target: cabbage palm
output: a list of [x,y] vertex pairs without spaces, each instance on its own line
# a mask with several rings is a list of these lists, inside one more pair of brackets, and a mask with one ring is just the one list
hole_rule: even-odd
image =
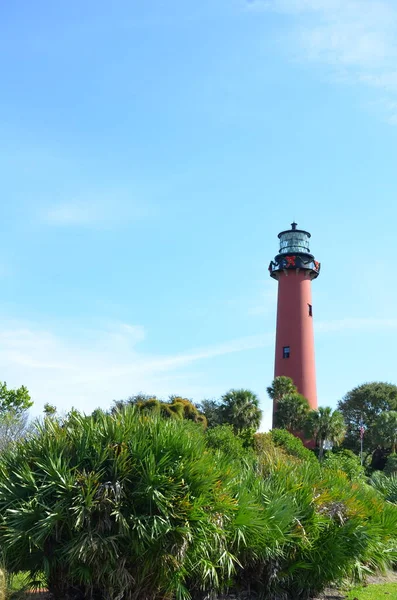
[[267,387],[267,392],[269,396],[274,402],[278,402],[280,400],[286,395],[297,393],[297,389],[291,378],[284,376],[278,376],[273,380],[271,385]]
[[276,427],[286,429],[291,432],[300,432],[304,426],[306,419],[310,409],[309,404],[306,398],[300,394],[296,393],[291,394],[286,394],[279,399],[277,403],[277,410],[275,414],[275,423]]
[[339,445],[343,440],[346,432],[346,428],[342,414],[338,411],[334,411],[329,407],[318,407],[320,408],[309,412],[305,426],[305,432],[308,438],[314,439],[319,448],[319,458],[322,460],[324,448],[324,442],[328,440],[335,445]]
[[62,422],[48,417],[25,442],[6,451],[0,458],[0,543],[10,573],[26,570],[33,579],[42,572],[55,599],[130,600],[186,600],[230,587],[244,592],[250,589],[264,599],[306,600],[332,581],[350,574],[364,562],[366,569],[384,566],[396,559],[397,506],[385,503],[380,495],[368,486],[351,485],[343,474],[320,468],[319,464],[286,457],[280,451],[278,461],[263,451],[263,461],[270,460],[265,477],[261,474],[259,462],[252,453],[239,451],[234,459],[229,454],[228,447],[215,449],[207,445],[205,432],[201,426],[186,420],[167,419],[129,407],[113,414],[96,413],[95,418],[84,417],[75,411]]
[[221,399],[221,403],[219,408],[223,423],[231,424],[236,432],[251,428],[258,430],[261,420],[262,412],[259,406],[259,400],[256,394],[249,390],[243,389],[233,389],[223,395]]

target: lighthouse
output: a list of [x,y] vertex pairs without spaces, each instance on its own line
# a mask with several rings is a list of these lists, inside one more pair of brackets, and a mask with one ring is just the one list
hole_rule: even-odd
[[[278,237],[280,241],[279,252],[269,266],[270,276],[278,281],[277,321],[276,329],[275,364],[274,376],[286,376],[291,378],[296,386],[299,393],[306,397],[312,410],[317,408],[316,378],[313,321],[314,310],[312,301],[311,282],[318,277],[320,270],[320,263],[316,261],[310,250],[311,233],[297,228],[297,223],[293,222],[290,229],[279,233]],[[277,407],[273,406],[273,420]]]

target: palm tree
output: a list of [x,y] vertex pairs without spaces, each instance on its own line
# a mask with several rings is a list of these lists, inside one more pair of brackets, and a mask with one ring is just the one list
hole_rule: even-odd
[[277,404],[277,410],[275,414],[275,423],[276,427],[286,429],[291,432],[300,432],[304,426],[309,410],[310,410],[308,402],[306,398],[300,394],[296,393],[289,393],[280,398]]
[[249,390],[243,389],[233,389],[223,395],[221,399],[220,412],[223,423],[228,423],[232,425],[236,432],[253,427],[256,431],[259,427],[262,415],[262,411],[259,407],[259,400],[256,394]]
[[267,387],[267,392],[269,396],[274,402],[278,402],[282,398],[287,395],[297,393],[297,389],[293,382],[291,378],[284,376],[277,376],[272,382],[271,386]]
[[339,445],[343,441],[346,431],[346,426],[343,419],[343,415],[338,411],[334,411],[329,407],[321,407],[317,410],[312,410],[308,415],[305,426],[305,432],[308,438],[314,439],[319,448],[319,459],[322,460],[324,449],[324,441],[329,441],[335,445]]

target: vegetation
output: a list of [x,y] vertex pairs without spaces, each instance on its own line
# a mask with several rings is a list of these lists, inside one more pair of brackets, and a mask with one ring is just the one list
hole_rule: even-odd
[[[389,566],[396,557],[397,507],[384,501],[379,492],[361,483],[350,483],[345,473],[321,467],[313,454],[288,432],[276,430],[270,434],[251,436],[235,435],[233,426],[223,426],[205,430],[200,424],[190,420],[164,417],[156,412],[127,405],[109,414],[98,412],[95,417],[85,417],[74,410],[65,420],[47,417],[23,444],[15,444],[4,452],[0,460],[0,540],[11,574],[26,569],[33,580],[42,574],[55,599],[70,598],[176,599],[201,598],[209,591],[229,590],[262,594],[263,599],[306,600],[330,583],[346,577],[361,577],[367,572]],[[245,447],[251,438],[256,451]]]
[[[62,419],[51,404],[44,405],[44,418],[27,432],[26,419],[31,400],[26,388],[11,390],[0,383],[0,424],[18,422],[22,429],[4,437],[0,455],[0,542],[7,570],[17,583],[23,573],[24,585],[47,585],[56,600],[111,600],[201,600],[219,592],[251,594],[264,600],[308,600],[329,585],[348,579],[362,581],[367,574],[390,567],[397,559],[397,480],[396,435],[397,411],[385,412],[379,398],[386,388],[390,405],[394,388],[388,384],[365,384],[345,397],[345,407],[352,401],[357,412],[360,401],[376,388],[370,444],[377,443],[385,465],[384,472],[374,472],[368,480],[357,454],[346,448],[338,448],[345,434],[344,413],[323,407],[313,412],[288,377],[278,377],[268,389],[269,396],[277,403],[277,428],[267,433],[256,433],[261,417],[258,397],[248,389],[232,389],[218,400],[204,400],[199,406],[180,396],[170,396],[167,401],[141,394],[116,402],[109,412],[97,408],[89,418],[74,410]],[[319,458],[295,435],[302,430],[318,447]],[[324,441],[333,443],[333,451],[324,451]]]
[[347,598],[349,600],[381,600],[382,598],[390,600],[397,600],[397,584],[393,583],[388,583],[384,584],[375,584],[368,586],[360,586],[353,589],[348,593]]
[[249,390],[245,389],[232,389],[221,397],[220,401],[212,400],[204,400],[196,407],[202,412],[206,419],[209,428],[216,427],[220,425],[231,425],[236,433],[246,430],[257,430],[260,424],[262,413],[259,407],[259,400],[256,394]]
[[147,413],[153,413],[165,418],[170,418],[183,420],[184,419],[199,423],[206,426],[207,422],[206,418],[190,400],[176,395],[170,396],[167,402],[163,402],[155,396],[148,396],[139,394],[124,401],[116,401],[114,410],[118,411],[130,406],[135,406],[137,410]]
[[246,454],[246,450],[243,439],[239,436],[235,435],[232,425],[220,425],[209,429],[206,436],[206,441],[208,446],[216,450],[221,450],[228,456],[233,459],[242,459]]
[[392,410],[381,412],[377,417],[374,424],[374,438],[380,446],[391,448],[392,453],[396,453],[397,439],[397,411]]
[[0,452],[8,447],[11,443],[24,437],[28,430],[28,410],[33,404],[29,393],[25,385],[15,389],[8,389],[6,382],[0,382]]
[[274,379],[271,386],[267,388],[268,394],[275,404],[274,421],[276,427],[287,430],[297,435],[304,436],[307,442],[313,441],[319,449],[319,456],[321,461],[323,455],[325,441],[338,446],[343,440],[346,429],[342,414],[327,407],[321,407],[317,410],[310,410],[307,399],[298,392],[291,379],[287,377],[281,376]]
[[336,471],[340,470],[345,473],[350,481],[365,481],[365,470],[363,466],[361,466],[360,458],[351,451],[344,449],[334,449],[334,451],[325,453],[325,457],[323,463],[323,467]]
[[393,453],[388,456],[385,466],[384,471],[384,473],[388,475],[397,474],[397,453]]
[[267,392],[270,398],[275,402],[280,401],[284,396],[297,393],[298,391],[291,378],[284,376],[277,376],[273,381],[271,385],[267,388]]
[[14,411],[15,414],[21,414],[30,408],[33,404],[29,392],[25,386],[15,389],[8,389],[6,382],[0,382],[0,414],[4,414],[10,411]]
[[316,457],[314,453],[306,448],[300,439],[285,430],[274,429],[267,435],[270,435],[273,443],[277,446],[283,448],[289,456],[290,455],[308,463],[317,464]]
[[322,459],[324,450],[324,443],[327,441],[335,445],[339,445],[343,440],[346,429],[342,414],[337,411],[332,411],[332,409],[328,407],[318,407],[320,409],[311,411],[308,415],[305,427],[306,436],[315,440],[316,444],[319,448],[319,458]]
[[277,403],[277,411],[275,414],[275,423],[276,427],[285,429],[291,432],[299,432],[304,428],[310,408],[307,399],[299,393],[290,393],[282,396]]
[[231,424],[236,432],[251,428],[258,430],[262,416],[262,412],[259,407],[259,399],[254,393],[249,390],[243,389],[232,389],[221,397],[220,412],[222,418],[222,422]]
[[384,473],[380,471],[375,471],[372,475],[369,482],[372,486],[382,494],[386,501],[391,502],[397,505],[397,475],[393,474],[389,476]]
[[57,408],[49,403],[45,403],[43,409],[44,415],[48,417],[50,417],[55,416],[55,415],[57,412]]
[[207,424],[209,428],[218,426],[223,424],[223,420],[220,411],[220,404],[218,401],[211,399],[204,399],[197,405],[197,409],[206,417]]
[[338,409],[342,414],[347,428],[344,446],[359,454],[360,448],[359,428],[362,420],[365,429],[365,433],[363,441],[364,449],[371,452],[378,446],[379,440],[379,432],[375,428],[375,424],[378,416],[384,411],[393,411],[397,410],[397,386],[388,383],[378,382],[361,384],[348,392],[338,404]]

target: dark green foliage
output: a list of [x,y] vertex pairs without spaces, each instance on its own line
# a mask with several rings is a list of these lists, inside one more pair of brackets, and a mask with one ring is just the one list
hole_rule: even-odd
[[305,435],[307,439],[313,439],[319,449],[319,459],[322,460],[324,449],[324,442],[328,441],[337,446],[342,442],[345,436],[346,428],[342,414],[338,411],[334,411],[329,407],[319,407],[318,410],[313,410],[309,412],[305,423]]
[[207,421],[208,428],[215,427],[222,424],[222,417],[220,413],[220,404],[216,400],[210,399],[204,399],[197,405],[197,409],[204,415]]
[[338,408],[342,413],[347,427],[347,431],[343,446],[358,453],[360,449],[360,438],[359,433],[361,416],[362,417],[365,428],[365,433],[363,442],[365,450],[372,452],[378,445],[377,435],[374,427],[377,417],[382,411],[397,410],[397,386],[388,383],[380,382],[372,382],[363,384],[349,391],[338,404]]
[[56,600],[63,598],[106,600],[184,600],[228,588],[236,592],[252,592],[265,600],[306,600],[335,580],[389,565],[396,557],[397,507],[385,503],[378,492],[360,483],[351,484],[345,474],[321,467],[315,457],[297,438],[281,430],[253,438],[261,441],[261,460],[243,446],[244,441],[233,436],[232,427],[218,427],[205,432],[201,426],[186,419],[162,418],[153,412],[127,407],[112,414],[97,414],[95,419],[81,416],[75,410],[61,423],[54,419],[45,419],[32,438],[2,454],[0,465],[0,544],[11,572],[29,570],[32,578],[43,572]]
[[306,398],[300,394],[296,393],[290,393],[282,396],[277,403],[277,410],[275,414],[275,424],[277,428],[286,429],[291,432],[298,432],[303,430],[310,408]]
[[221,397],[220,412],[222,422],[233,426],[236,433],[248,428],[258,429],[261,421],[262,412],[259,406],[259,399],[252,391],[244,389],[232,389]]
[[384,473],[388,475],[397,474],[397,453],[393,453],[388,456],[385,466],[384,471]]
[[396,453],[397,439],[397,411],[393,410],[380,412],[375,421],[373,435],[378,444],[383,447],[391,448],[392,453]]
[[272,382],[271,386],[267,387],[267,392],[269,396],[273,401],[277,402],[287,395],[297,393],[297,389],[293,382],[291,378],[284,376],[278,376]]
[[146,401],[156,399],[158,398],[154,395],[148,395],[141,392],[140,393],[133,395],[129,397],[125,400],[113,400],[113,406],[110,412],[114,412],[118,410],[122,410],[128,406],[135,406],[139,403],[143,403]]
[[368,454],[371,456],[370,470],[379,470],[383,471],[385,467],[390,451],[391,450],[379,447],[374,450],[372,454]]

